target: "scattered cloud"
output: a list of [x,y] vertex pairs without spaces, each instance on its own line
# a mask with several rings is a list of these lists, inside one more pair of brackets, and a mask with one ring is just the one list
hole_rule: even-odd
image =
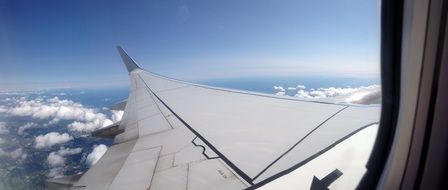
[[50,169],[48,174],[46,175],[50,178],[54,178],[63,177],[64,168],[62,167],[54,167],[56,168],[52,168]]
[[121,120],[123,116],[124,112],[123,110],[112,110],[112,116],[111,118],[113,122],[116,122]]
[[[43,174],[49,177],[61,177],[68,173],[75,170],[79,170],[82,166],[92,165],[96,163],[107,150],[107,146],[103,145],[98,145],[94,147],[92,152],[84,151],[84,146],[69,148],[64,146],[72,145],[75,136],[84,135],[76,132],[92,131],[120,120],[125,112],[98,108],[77,102],[70,99],[71,94],[58,93],[56,98],[52,92],[43,94],[31,94],[12,96],[8,95],[0,99],[0,116],[8,119],[3,122],[0,118],[0,159],[15,168],[25,168],[30,164],[46,169],[46,171],[30,171],[26,176],[28,181],[35,178],[27,178],[32,175],[41,178]],[[48,131],[57,127],[43,128],[47,126],[55,126],[56,123],[58,127],[57,131]],[[40,128],[37,130],[44,131],[35,135],[35,128]],[[78,163],[71,163],[81,157],[83,159]],[[10,123],[6,121],[14,121]],[[9,175],[1,172],[2,174]]]
[[5,106],[1,105],[0,108],[0,113],[4,113],[8,111],[7,110]]
[[112,114],[111,119],[96,118],[90,121],[86,122],[82,122],[76,121],[68,125],[69,129],[76,131],[89,132],[96,130],[96,129],[108,126],[118,121],[122,118],[124,111],[118,111],[112,110]]
[[76,121],[68,125],[68,128],[71,130],[83,132],[90,132],[95,130],[96,129],[110,125],[113,123],[111,120],[107,119],[108,120],[95,119],[95,120],[88,122],[82,122]]
[[281,86],[275,86],[273,87],[277,92],[274,94],[282,96],[285,95],[285,89]]
[[297,84],[296,89],[305,89],[307,87],[304,85],[298,85]]
[[[305,85],[299,85],[295,87],[288,87],[287,90],[297,90],[297,92],[294,96],[301,98],[314,99],[325,99],[332,100],[336,102],[341,102],[357,104],[381,104],[381,89],[380,85],[360,86],[362,87],[353,88],[349,87],[345,88],[338,88],[334,87],[313,89],[307,90]],[[285,89],[281,86],[274,86],[274,89],[279,91],[275,93],[278,95],[285,95]]]
[[9,157],[13,159],[20,159],[22,160],[26,158],[27,156],[27,154],[23,152],[23,149],[22,148],[18,148],[10,152],[7,152],[0,148],[0,157]]
[[106,145],[101,144],[99,145],[95,145],[93,150],[87,157],[86,161],[89,166],[92,166],[97,163],[98,160],[104,155],[107,150],[108,149]]
[[24,125],[20,127],[19,127],[17,132],[19,135],[23,135],[25,130],[33,127],[37,127],[38,125],[38,124],[33,122],[29,122]]
[[58,151],[52,152],[51,152],[47,158],[47,162],[50,166],[55,167],[64,166],[65,164],[65,160],[66,160],[65,156],[68,156],[81,153],[83,149],[79,148],[75,148],[69,149],[71,148],[65,148],[61,147]]
[[35,138],[35,148],[39,148],[39,149],[48,147],[58,144],[66,143],[74,138],[67,133],[65,133],[61,134],[56,132],[52,132],[45,135],[40,135]]
[[71,130],[82,132],[90,132],[109,125],[121,119],[120,114],[118,113],[112,112],[112,120],[105,114],[101,113],[96,109],[87,107],[79,103],[74,102],[70,100],[64,100],[57,97],[50,98],[38,97],[29,101],[26,97],[14,99],[14,105],[8,108],[3,107],[6,113],[16,116],[29,116],[35,119],[48,119],[50,120],[47,125],[55,124],[62,120],[74,121],[67,127]]
[[61,147],[58,151],[51,152],[48,156],[47,158],[47,162],[50,167],[49,174],[48,172],[47,176],[53,178],[55,177],[59,177],[63,176],[63,173],[66,169],[65,165],[67,156],[78,154],[82,152],[82,148],[65,148]]
[[62,166],[65,164],[65,158],[62,156],[57,154],[57,152],[51,152],[47,158],[47,163],[51,166],[53,167]]
[[276,95],[282,96],[285,95],[285,91],[278,91],[280,92],[276,92]]
[[358,90],[358,88],[339,88],[331,87],[329,88],[320,88],[316,90],[306,91],[308,90],[303,89],[299,90],[296,95],[296,96],[306,98],[326,98],[333,97],[350,93],[354,92]]
[[63,156],[72,155],[77,154],[82,152],[82,149],[80,148],[64,148],[62,146],[58,152],[58,154],[59,154]]
[[288,87],[287,89],[291,91],[296,90],[303,89],[307,88],[303,85],[298,85],[295,87]]
[[357,92],[351,94],[351,96],[346,99],[346,102],[350,103],[359,104],[380,104],[381,102],[381,89],[378,85],[378,87],[360,90]]
[[273,86],[274,90],[279,91],[285,91],[285,89],[281,86],[274,86],[274,88]]

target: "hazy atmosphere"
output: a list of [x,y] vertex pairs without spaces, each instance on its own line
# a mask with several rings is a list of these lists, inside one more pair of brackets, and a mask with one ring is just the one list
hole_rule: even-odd
[[285,76],[379,77],[379,2],[343,0],[333,1],[276,1],[270,0],[250,1],[152,1],[142,0],[120,1],[115,0],[109,1],[73,0],[66,1],[50,0],[35,1],[28,0],[8,0],[0,2],[0,90],[4,90],[80,87],[128,86],[128,79],[115,48],[119,44],[143,67],[157,73],[185,80],[198,81],[209,79]]

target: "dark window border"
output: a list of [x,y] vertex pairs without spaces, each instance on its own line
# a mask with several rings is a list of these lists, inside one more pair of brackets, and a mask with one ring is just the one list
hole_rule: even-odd
[[381,1],[381,75],[382,97],[382,106],[380,123],[375,143],[369,160],[366,166],[367,171],[363,178],[358,186],[358,189],[375,189],[379,181],[386,164],[390,152],[394,137],[398,116],[400,96],[401,59],[402,41],[403,10],[404,0],[390,1]]

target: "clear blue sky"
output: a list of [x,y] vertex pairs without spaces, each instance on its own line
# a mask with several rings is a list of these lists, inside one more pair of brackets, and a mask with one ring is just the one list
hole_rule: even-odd
[[127,73],[115,49],[115,45],[122,45],[133,58],[143,67],[154,72],[185,80],[193,80],[261,76],[339,76],[352,75],[364,77],[378,75],[379,69],[379,0],[304,0],[195,0],[191,1],[155,0],[0,0],[0,90],[57,87],[76,87],[120,85],[124,86],[128,84]]

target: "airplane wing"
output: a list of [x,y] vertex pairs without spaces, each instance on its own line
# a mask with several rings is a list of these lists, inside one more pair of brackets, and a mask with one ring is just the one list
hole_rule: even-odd
[[128,56],[124,50],[118,47],[119,52],[128,70],[131,82],[131,90],[124,108],[122,121],[94,133],[98,136],[114,138],[113,144],[101,159],[85,173],[73,180],[53,180],[53,184],[64,185],[71,188],[90,189],[249,189],[261,186],[306,164],[340,142],[361,130],[379,121],[379,107],[336,104],[328,102],[307,101],[295,98],[288,98],[265,94],[219,88],[189,83],[165,77],[143,70]]

